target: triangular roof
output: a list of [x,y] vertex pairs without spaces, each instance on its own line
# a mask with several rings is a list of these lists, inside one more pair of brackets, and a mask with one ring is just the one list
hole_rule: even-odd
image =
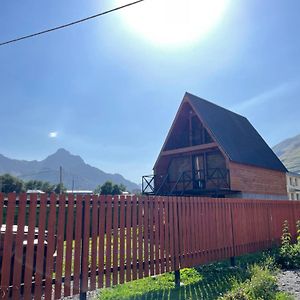
[[188,102],[205,126],[210,132],[215,140],[223,151],[231,161],[243,164],[251,165],[263,168],[275,170],[283,172],[287,172],[285,167],[272,150],[246,118],[238,114],[189,93],[185,93],[185,95],[177,113],[172,126],[162,149],[162,152],[182,107],[183,103]]

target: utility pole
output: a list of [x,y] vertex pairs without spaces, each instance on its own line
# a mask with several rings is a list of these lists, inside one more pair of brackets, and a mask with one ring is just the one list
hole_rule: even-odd
[[62,194],[62,167],[61,165],[59,170],[60,174],[60,184],[59,182],[60,186],[60,194]]
[[74,178],[73,176],[72,183],[72,194],[74,191]]

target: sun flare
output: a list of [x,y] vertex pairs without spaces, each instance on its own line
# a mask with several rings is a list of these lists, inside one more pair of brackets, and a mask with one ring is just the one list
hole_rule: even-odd
[[[230,0],[148,0],[124,9],[120,11],[122,19],[132,31],[136,33],[143,38],[157,45],[169,46],[184,45],[197,42],[206,35],[221,21]],[[123,5],[129,2],[127,0],[116,0],[117,5]]]

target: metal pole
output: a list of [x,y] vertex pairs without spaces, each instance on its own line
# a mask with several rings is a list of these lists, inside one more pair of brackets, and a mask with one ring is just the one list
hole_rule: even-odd
[[87,292],[85,291],[83,291],[83,274],[82,272],[83,268],[84,246],[84,238],[85,220],[85,198],[83,198],[82,205],[82,226],[81,231],[82,229],[81,236],[81,260],[80,277],[80,300],[86,300],[87,298]]
[[180,270],[175,270],[174,275],[175,273],[175,288],[179,288],[180,286]]
[[61,165],[59,171],[60,169],[60,194],[62,194],[62,167]]

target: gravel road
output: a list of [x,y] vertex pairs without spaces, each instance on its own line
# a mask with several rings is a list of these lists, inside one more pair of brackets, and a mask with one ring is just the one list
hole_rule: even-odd
[[300,300],[300,270],[295,270],[297,271],[281,271],[278,276],[278,285],[280,290],[288,292],[293,295],[294,295],[295,299]]

